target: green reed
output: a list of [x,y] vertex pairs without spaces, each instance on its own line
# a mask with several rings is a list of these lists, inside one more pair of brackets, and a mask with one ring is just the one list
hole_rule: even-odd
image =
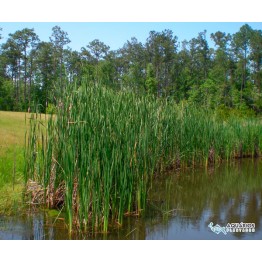
[[58,192],[63,191],[64,203],[71,231],[74,224],[81,228],[107,231],[110,222],[116,221],[121,224],[124,214],[140,214],[146,205],[147,193],[151,179],[155,173],[159,173],[170,167],[182,167],[213,164],[223,159],[228,159],[238,156],[257,156],[261,151],[262,142],[261,137],[262,131],[261,120],[242,120],[230,119],[226,122],[218,121],[212,112],[187,105],[177,105],[173,102],[151,96],[139,95],[126,91],[116,91],[102,87],[94,86],[85,83],[80,86],[67,86],[57,107],[57,114],[49,117],[45,121],[36,115],[32,115],[26,150],[26,180],[31,179],[37,181],[44,186],[48,206],[55,207],[55,199]]

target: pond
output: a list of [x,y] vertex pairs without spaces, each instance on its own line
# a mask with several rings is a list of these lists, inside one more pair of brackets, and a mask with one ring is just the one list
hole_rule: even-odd
[[[181,172],[170,172],[159,178],[154,179],[149,192],[146,210],[142,217],[129,216],[125,218],[122,226],[111,226],[108,233],[83,234],[74,232],[69,236],[66,224],[61,216],[57,217],[57,211],[53,215],[49,212],[29,212],[25,215],[10,217],[0,217],[0,239],[124,239],[182,239],[262,239],[262,159],[251,160],[247,158],[230,163],[224,163],[215,168],[189,170]],[[237,227],[235,223],[251,223]],[[225,227],[231,224],[231,228]]]

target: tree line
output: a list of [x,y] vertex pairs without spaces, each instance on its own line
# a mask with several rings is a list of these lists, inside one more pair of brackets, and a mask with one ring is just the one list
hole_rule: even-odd
[[5,42],[0,47],[0,110],[25,111],[37,102],[43,112],[50,111],[57,105],[60,95],[68,83],[80,84],[83,77],[95,85],[103,85],[117,90],[126,89],[139,93],[148,93],[160,97],[166,97],[172,99],[178,103],[182,102],[193,103],[210,108],[233,109],[254,114],[262,113],[261,81],[262,77],[262,31],[253,29],[245,23],[234,35],[219,31],[210,35],[214,48],[209,47],[206,31],[201,32],[195,37],[188,41],[179,42],[177,36],[170,30],[163,30],[162,32],[150,31],[145,43],[140,42],[134,37],[129,40],[119,50],[111,50],[109,46],[97,39],[90,42],[78,52],[69,48],[70,39],[67,33],[58,26],[53,27],[51,35],[48,42],[42,41],[33,29],[25,28],[9,35]]

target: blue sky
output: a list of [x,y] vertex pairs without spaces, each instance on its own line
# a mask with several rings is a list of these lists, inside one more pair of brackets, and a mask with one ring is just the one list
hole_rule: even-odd
[[[185,22],[174,22],[170,23],[164,22],[141,22],[143,23],[135,22],[67,22],[63,23],[39,22],[14,22],[12,23],[6,22],[0,24],[3,29],[2,34],[4,38],[0,43],[3,43],[7,38],[9,33],[13,33],[17,30],[20,30],[24,28],[34,28],[36,33],[37,33],[42,41],[49,41],[49,37],[51,36],[53,26],[58,25],[65,31],[67,32],[72,42],[68,45],[74,50],[80,51],[80,48],[86,46],[91,40],[98,39],[106,44],[110,46],[111,50],[115,50],[123,46],[123,44],[133,36],[143,43],[145,43],[150,31],[154,30],[159,32],[165,29],[171,29],[178,38],[179,41],[183,41],[184,39],[189,40],[196,36],[200,32],[207,30],[208,39],[211,33],[215,33],[216,31],[220,31],[228,33],[233,33],[237,32],[244,22]],[[248,24],[254,29],[258,29],[262,30],[262,22],[253,22]],[[212,46],[212,42],[210,40],[210,46]]]

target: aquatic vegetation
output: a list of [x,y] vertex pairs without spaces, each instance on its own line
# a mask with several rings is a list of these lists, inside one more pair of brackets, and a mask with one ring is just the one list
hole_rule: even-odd
[[125,215],[139,215],[145,208],[149,185],[153,176],[169,168],[181,168],[203,165],[212,165],[224,159],[247,156],[254,157],[260,154],[262,146],[262,128],[261,121],[257,119],[244,120],[229,118],[226,122],[217,119],[213,112],[185,104],[177,105],[174,101],[155,97],[150,95],[138,95],[133,92],[123,91],[116,91],[99,86],[94,86],[84,82],[81,86],[68,86],[64,91],[63,96],[57,107],[57,114],[43,120],[43,116],[33,113],[30,122],[30,129],[27,135],[25,179],[35,181],[43,186],[46,204],[50,207],[65,208],[70,228],[74,225],[84,229],[100,230],[107,231],[109,223],[113,221],[121,224]]

